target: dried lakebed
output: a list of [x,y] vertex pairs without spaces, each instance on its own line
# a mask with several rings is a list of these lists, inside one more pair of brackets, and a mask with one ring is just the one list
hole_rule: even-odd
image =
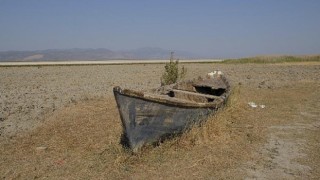
[[[86,128],[95,127],[96,120],[104,118],[99,125],[104,128],[106,137],[95,136],[91,140],[85,139],[90,145],[83,147],[81,143],[76,146],[85,149],[89,147],[103,148],[103,143],[97,143],[101,138],[106,138],[111,147],[118,147],[117,142],[121,132],[119,117],[112,94],[112,89],[115,85],[135,89],[147,89],[159,87],[164,64],[108,65],[80,66],[47,66],[13,67],[0,67],[0,162],[0,174],[5,178],[63,177],[71,176],[62,172],[74,171],[78,168],[84,170],[74,174],[78,177],[109,177],[113,178],[140,177],[151,175],[157,175],[164,178],[172,177],[175,168],[166,168],[166,163],[174,164],[191,168],[196,177],[236,178],[240,176],[244,178],[283,178],[287,179],[304,178],[320,178],[319,159],[320,113],[319,93],[320,85],[320,63],[247,64],[212,64],[208,63],[200,64],[184,64],[188,71],[187,78],[198,77],[214,70],[222,70],[230,81],[232,86],[241,86],[241,92],[239,98],[242,116],[238,117],[233,111],[228,119],[232,126],[225,133],[236,138],[246,138],[248,144],[242,144],[248,154],[246,159],[231,159],[224,169],[217,168],[214,159],[208,160],[208,156],[215,158],[228,159],[232,153],[239,153],[230,141],[228,147],[229,155],[222,155],[216,158],[215,150],[211,148],[212,154],[208,154],[206,150],[197,151],[202,145],[196,145],[192,150],[179,149],[179,155],[169,156],[172,152],[163,150],[163,158],[172,157],[165,161],[145,162],[141,160],[140,165],[149,171],[146,175],[126,162],[115,167],[100,166],[100,161],[94,160],[87,161],[102,169],[91,171],[89,167],[77,164],[76,157],[82,159],[76,153],[79,149],[65,145],[63,149],[69,148],[70,154],[60,160],[64,154],[45,143],[62,136],[53,132],[74,131],[73,138],[81,140],[82,135],[90,136],[93,132],[76,131],[76,125],[82,122],[82,117],[93,120],[85,123]],[[112,154],[120,155],[111,150],[103,156],[106,162],[112,161],[117,164],[119,158],[113,157]],[[189,165],[185,164],[193,158],[183,159],[192,152],[202,161]],[[265,108],[251,108],[247,103],[252,101],[261,104],[265,104]],[[43,129],[49,135],[47,140],[36,134]],[[62,170],[55,168],[61,162],[71,162],[66,166],[61,166]],[[95,153],[90,154],[91,151],[84,151],[87,156],[96,157]],[[38,154],[33,151],[38,148],[46,154]],[[190,170],[181,167],[179,171],[188,173]],[[106,128],[118,122],[113,130]],[[52,124],[57,124],[53,129],[48,128]],[[211,171],[205,171],[201,167],[206,167]],[[69,123],[70,119],[70,124],[57,125],[64,122]],[[152,151],[144,156],[151,156]],[[29,162],[24,159],[28,155]],[[15,148],[20,148],[23,152],[19,151]],[[48,159],[42,162],[41,158]],[[86,164],[81,161],[77,163]]]

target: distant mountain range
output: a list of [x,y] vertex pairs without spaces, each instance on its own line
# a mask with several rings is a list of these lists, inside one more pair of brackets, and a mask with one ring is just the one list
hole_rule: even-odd
[[[70,49],[50,49],[46,50],[26,51],[4,51],[0,52],[0,61],[4,62],[7,61],[61,61],[84,60],[100,60],[123,59],[169,59],[171,50],[167,50],[160,48],[152,48],[148,47],[146,48],[142,48],[133,50],[123,51],[114,51],[107,49],[103,48],[95,49],[82,49],[78,48]],[[192,53],[183,51],[175,51],[174,58],[177,59],[190,59],[199,58],[198,56]]]

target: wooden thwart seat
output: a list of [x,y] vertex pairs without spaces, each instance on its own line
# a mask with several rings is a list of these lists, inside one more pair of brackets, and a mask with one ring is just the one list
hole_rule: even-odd
[[218,99],[223,100],[221,97],[208,94],[203,94],[187,91],[174,89],[170,90],[176,94],[180,93],[182,94],[191,95],[189,96],[203,97],[211,99]]

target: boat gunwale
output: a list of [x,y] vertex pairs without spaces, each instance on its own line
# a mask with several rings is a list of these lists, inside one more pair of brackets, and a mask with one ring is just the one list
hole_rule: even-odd
[[[146,93],[129,89],[122,89],[121,87],[117,86],[113,88],[113,91],[125,96],[130,97],[136,98],[147,101],[152,102],[154,102],[166,105],[176,106],[184,108],[211,108],[216,109],[222,106],[226,100],[227,99],[225,99],[221,97],[215,99],[215,101],[206,103],[200,103],[171,97],[163,97],[160,95],[154,95],[150,93]],[[225,94],[226,98],[227,97],[229,92],[228,90]]]

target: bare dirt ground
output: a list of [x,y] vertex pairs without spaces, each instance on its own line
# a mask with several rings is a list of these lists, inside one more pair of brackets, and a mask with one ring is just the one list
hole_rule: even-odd
[[[188,70],[187,78],[197,77],[217,69],[222,70],[231,81],[233,92],[226,107],[213,117],[209,118],[206,124],[200,127],[196,127],[182,136],[165,142],[159,146],[145,148],[141,153],[133,155],[122,148],[120,144],[121,128],[120,120],[112,92],[112,87],[116,85],[137,89],[146,89],[158,87],[164,64],[114,65],[22,67],[0,67],[0,179],[55,179],[59,178],[70,179],[182,179],[320,179],[320,167],[320,63],[243,64],[220,64],[200,63],[198,64],[184,64]],[[254,101],[257,105],[266,105],[253,108],[247,104]]]

